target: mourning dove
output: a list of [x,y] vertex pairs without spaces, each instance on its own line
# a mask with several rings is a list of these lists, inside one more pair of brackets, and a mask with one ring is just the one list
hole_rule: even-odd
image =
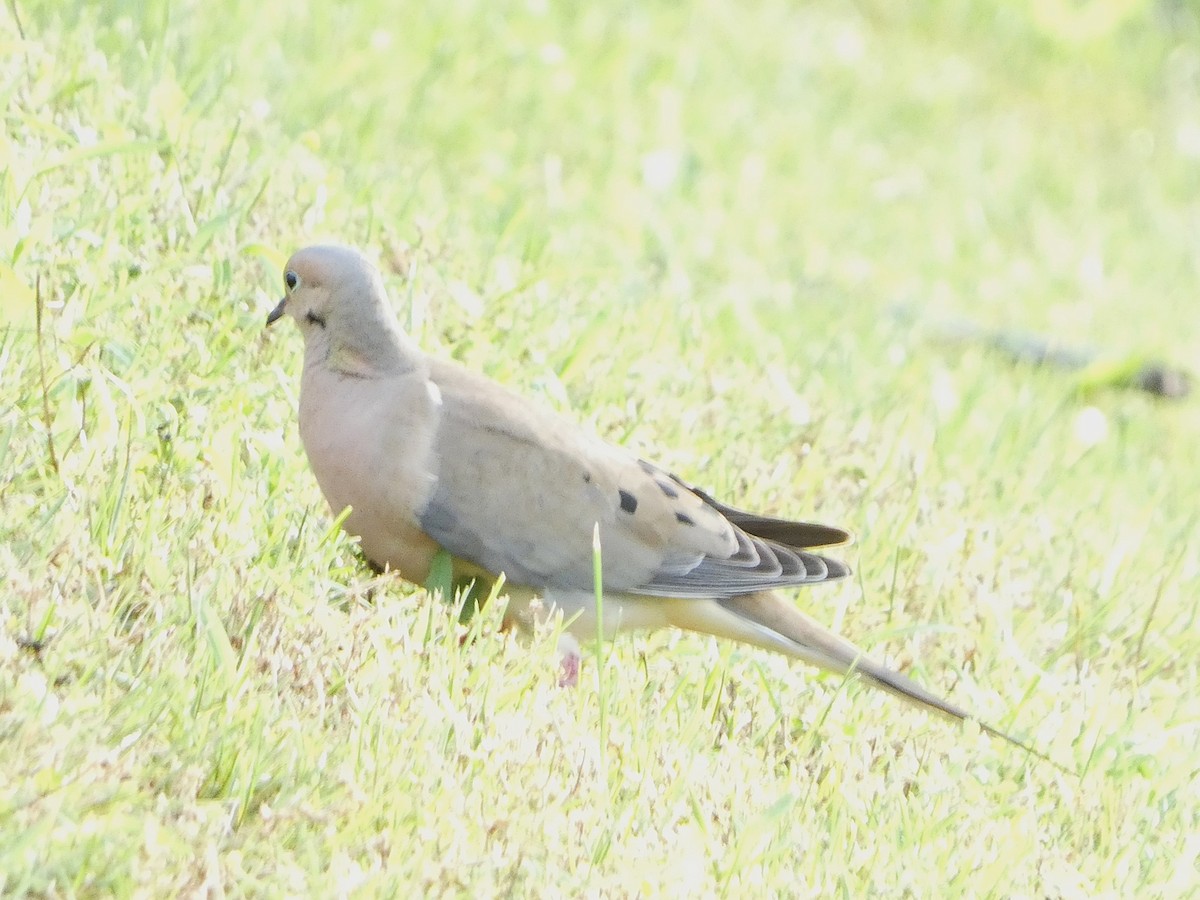
[[[850,573],[843,563],[811,551],[849,540],[841,528],[756,515],[724,505],[661,468],[600,439],[561,417],[454,363],[426,355],[398,326],[379,273],[358,251],[341,246],[312,246],[293,254],[284,271],[285,295],[267,317],[268,326],[287,314],[298,324],[305,346],[299,413],[299,431],[317,482],[335,514],[351,508],[343,527],[358,538],[367,560],[416,584],[425,584],[439,549],[449,552],[456,581],[471,577],[490,582],[503,572],[510,621],[527,622],[537,609],[562,611],[566,631],[584,640],[597,637],[593,535],[598,528],[602,564],[604,638],[626,630],[673,626],[765,648],[837,673],[856,673],[872,684],[955,720],[970,718],[966,711],[869,658],[776,594],[775,589],[833,581]],[[1030,749],[999,730],[980,724],[990,734]]]

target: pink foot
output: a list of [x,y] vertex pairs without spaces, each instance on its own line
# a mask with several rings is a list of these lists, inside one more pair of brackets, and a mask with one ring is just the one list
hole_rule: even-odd
[[558,643],[558,649],[561,655],[560,672],[558,683],[559,687],[568,687],[573,688],[577,686],[581,667],[581,652],[578,643],[571,635],[565,633],[560,635]]
[[578,681],[581,664],[581,658],[579,652],[568,652],[563,655],[560,665],[560,674],[558,682],[558,686],[562,688],[576,688]]

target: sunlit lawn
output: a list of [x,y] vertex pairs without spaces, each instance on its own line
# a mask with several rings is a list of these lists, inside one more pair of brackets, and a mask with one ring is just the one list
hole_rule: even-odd
[[[1200,353],[1200,28],[1189,5],[1128,2],[927,4],[917,13],[886,3],[427,4],[155,3],[17,3],[0,12],[0,315],[0,893],[18,895],[505,895],[1185,897],[1199,890],[1198,407],[1121,389],[1082,390],[1080,373],[1015,364],[976,341],[942,341],[938,323],[965,321],[1128,357],[1192,366]],[[287,253],[319,238],[357,244],[381,262],[400,318],[423,346],[482,370],[745,507],[845,524],[854,579],[795,599],[876,655],[1043,750],[1077,777],[862,687],[744,648],[672,633],[624,638],[586,662],[579,690],[559,690],[554,633],[523,641],[499,632],[499,608],[486,610],[465,642],[450,609],[415,588],[370,574],[322,501],[295,430],[301,340],[292,328],[262,330]]]

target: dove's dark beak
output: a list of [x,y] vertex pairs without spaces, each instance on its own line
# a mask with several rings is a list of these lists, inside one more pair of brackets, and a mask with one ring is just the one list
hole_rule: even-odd
[[284,297],[268,315],[266,321],[266,325],[270,326],[284,315],[287,297]]

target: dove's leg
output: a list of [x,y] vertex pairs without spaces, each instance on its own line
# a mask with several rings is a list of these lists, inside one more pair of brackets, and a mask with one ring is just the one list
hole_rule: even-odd
[[566,687],[573,688],[577,686],[581,667],[581,651],[577,640],[570,634],[565,632],[559,637],[558,646],[561,657],[559,678],[558,683],[559,687]]

